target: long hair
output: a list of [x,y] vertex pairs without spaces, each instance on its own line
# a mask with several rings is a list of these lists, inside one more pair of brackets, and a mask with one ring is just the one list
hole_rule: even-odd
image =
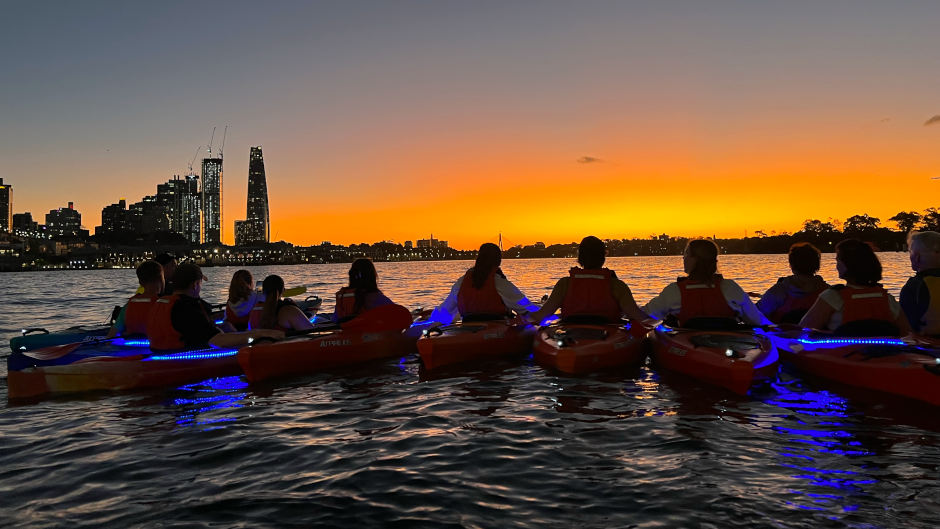
[[262,284],[262,292],[265,297],[264,305],[261,316],[260,327],[266,329],[272,329],[276,328],[280,297],[284,290],[284,281],[279,275],[269,275],[264,280]]
[[606,257],[606,247],[605,243],[595,236],[587,236],[582,239],[578,249],[578,263],[585,269],[594,269],[601,268],[604,264]]
[[717,271],[717,258],[719,251],[717,244],[713,241],[708,239],[695,239],[688,242],[686,248],[689,255],[695,258],[695,264],[693,268],[689,273],[689,279],[696,281],[706,282],[711,280]]
[[254,288],[252,275],[248,270],[242,269],[235,272],[230,283],[228,301],[232,303],[236,303],[242,300],[247,300]]
[[867,243],[857,239],[846,239],[836,244],[836,254],[837,260],[842,262],[845,268],[843,279],[864,286],[875,286],[882,280],[882,266],[872,247]]
[[354,261],[351,266],[349,272],[349,287],[355,289],[355,303],[353,313],[359,313],[365,303],[365,298],[369,293],[378,292],[377,281],[377,273],[372,261],[366,258],[359,258]]
[[489,275],[499,268],[501,261],[501,251],[498,246],[492,243],[483,243],[480,248],[471,274],[472,286],[478,290],[482,288]]

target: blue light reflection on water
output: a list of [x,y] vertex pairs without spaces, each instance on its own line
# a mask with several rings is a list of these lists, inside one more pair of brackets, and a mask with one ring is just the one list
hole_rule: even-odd
[[[196,383],[181,386],[176,390],[193,395],[174,398],[169,406],[179,409],[179,413],[176,423],[180,426],[208,426],[235,422],[237,418],[227,416],[219,417],[211,416],[216,410],[241,408],[247,396],[247,392],[243,391],[248,387],[248,383],[241,375],[209,379]],[[208,414],[209,417],[201,417]]]

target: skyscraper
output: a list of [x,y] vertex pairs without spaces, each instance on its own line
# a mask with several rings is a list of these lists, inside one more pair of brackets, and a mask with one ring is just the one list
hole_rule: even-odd
[[201,198],[198,187],[198,177],[194,175],[189,175],[183,178],[175,176],[165,184],[158,185],[156,198],[169,217],[169,231],[180,233],[189,243],[200,244]]
[[12,229],[12,212],[13,208],[12,199],[12,185],[4,185],[2,177],[0,179],[0,231],[5,231],[10,232]]
[[270,228],[269,209],[264,162],[261,146],[250,147],[246,219],[248,223],[249,236],[253,242],[261,242],[266,243],[270,241]]
[[204,243],[221,244],[222,232],[222,158],[204,158],[202,162],[202,195],[201,195]]
[[[75,210],[73,202],[68,202],[68,207],[52,210],[45,216],[47,229],[51,236],[79,236],[83,230],[81,228],[81,216],[79,212]],[[85,235],[88,235],[86,230]]]

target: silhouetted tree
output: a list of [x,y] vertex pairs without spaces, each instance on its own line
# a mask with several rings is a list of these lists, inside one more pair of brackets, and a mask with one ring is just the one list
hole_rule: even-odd
[[817,235],[830,234],[836,232],[835,225],[831,222],[823,222],[817,219],[807,219],[804,223],[801,231],[811,234],[819,234]]
[[940,231],[940,212],[936,207],[926,209],[924,214],[922,217],[922,224],[921,226],[923,230],[936,231]]
[[904,212],[902,211],[890,218],[888,220],[896,223],[900,232],[907,233],[913,230],[922,217],[918,212]]
[[847,234],[855,234],[873,231],[878,228],[879,218],[871,217],[865,213],[861,215],[855,215],[848,218],[843,225],[843,232]]

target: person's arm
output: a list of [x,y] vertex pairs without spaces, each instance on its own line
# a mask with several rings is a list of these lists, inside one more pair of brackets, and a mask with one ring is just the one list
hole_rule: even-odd
[[568,278],[562,278],[557,282],[548,299],[538,311],[522,315],[525,320],[532,323],[539,324],[545,320],[549,316],[553,315],[561,306],[567,291],[568,283]]
[[909,279],[901,289],[899,302],[907,321],[914,332],[919,332],[921,327],[921,319],[928,309],[929,305],[929,292],[924,282],[916,276]]
[[457,319],[459,315],[457,304],[457,295],[462,284],[463,276],[454,283],[450,292],[443,302],[439,306],[434,309],[428,319],[430,321],[445,325],[451,323]]
[[824,330],[828,329],[828,324],[832,316],[835,312],[835,308],[826,301],[824,295],[826,291],[821,294],[800,321],[799,325],[804,328],[808,328]]
[[912,333],[912,329],[907,317],[902,308],[894,297],[888,294],[890,306],[893,314],[895,314],[895,319],[894,324],[898,327],[901,337]]
[[785,288],[778,282],[767,290],[755,304],[756,308],[763,314],[768,317],[781,307],[785,301]]
[[105,337],[107,339],[111,339],[123,334],[126,330],[126,325],[125,321],[126,317],[127,304],[126,303],[120,311],[114,323]]
[[758,310],[746,292],[735,282],[728,279],[724,279],[721,284],[722,292],[727,300],[738,313],[742,320],[751,325],[772,325],[772,322]]
[[504,304],[511,310],[517,314],[523,314],[538,311],[539,307],[530,301],[513,283],[503,276],[496,274],[495,279],[495,286]]
[[678,283],[671,283],[664,288],[662,292],[647,303],[642,310],[653,319],[661,319],[670,314],[678,314],[681,309],[681,294],[679,288]]
[[290,305],[286,305],[278,311],[278,322],[282,327],[289,328],[293,330],[303,330],[313,328],[313,326],[300,308],[292,304]]
[[620,308],[622,314],[631,320],[637,321],[641,321],[649,318],[649,316],[639,308],[628,285],[624,281],[617,279],[614,284],[614,289]]

